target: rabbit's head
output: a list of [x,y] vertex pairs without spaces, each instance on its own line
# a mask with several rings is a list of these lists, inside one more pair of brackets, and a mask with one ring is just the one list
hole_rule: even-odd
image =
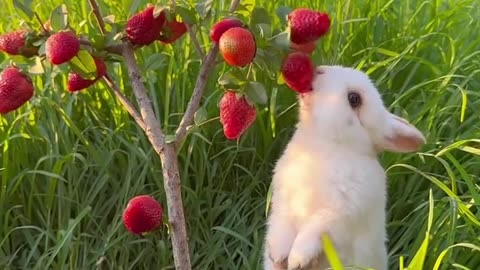
[[385,107],[378,91],[365,73],[354,69],[338,66],[320,66],[316,68],[316,73],[313,83],[313,91],[301,96],[300,101],[300,114],[299,129],[308,131],[308,136],[318,140],[337,145],[341,145],[356,151],[375,152],[387,151],[400,152],[412,152],[417,150],[425,143],[425,139],[421,132],[407,121],[389,112]]

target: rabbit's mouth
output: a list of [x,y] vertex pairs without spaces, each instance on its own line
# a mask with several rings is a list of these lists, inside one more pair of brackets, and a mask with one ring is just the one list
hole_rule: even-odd
[[316,69],[315,74],[318,75],[322,75],[326,72],[321,69]]

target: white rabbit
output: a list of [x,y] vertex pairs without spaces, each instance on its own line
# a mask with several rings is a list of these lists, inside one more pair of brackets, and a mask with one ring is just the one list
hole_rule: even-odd
[[318,66],[316,70],[312,92],[300,96],[299,119],[296,131],[275,167],[272,185],[273,189],[271,211],[268,221],[264,257],[264,266],[265,270],[280,269],[325,269],[330,267],[322,251],[321,235],[327,233],[331,238],[342,262],[345,266],[369,267],[379,270],[387,270],[386,227],[386,182],[384,170],[377,159],[377,154],[382,151],[407,152],[417,151],[426,141],[421,132],[405,120],[390,113],[384,106],[380,95],[366,74],[354,69],[337,66]]

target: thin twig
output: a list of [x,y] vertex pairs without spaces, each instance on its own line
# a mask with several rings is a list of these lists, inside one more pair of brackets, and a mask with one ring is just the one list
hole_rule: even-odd
[[178,146],[182,142],[186,135],[188,126],[192,125],[195,112],[199,109],[200,102],[203,96],[206,85],[208,81],[208,78],[218,53],[218,47],[215,43],[211,48],[208,55],[203,62],[198,75],[193,92],[183,117],[176,131],[175,138]]
[[[105,47],[104,50],[114,54],[121,55],[122,55],[123,47],[126,45],[123,43],[118,43],[120,44],[116,44]],[[82,38],[80,38],[80,44],[88,46],[93,47],[93,45],[89,40]]]
[[48,34],[49,32],[45,27],[44,23],[42,21],[37,12],[34,12],[34,15],[35,17],[38,21],[39,22],[44,33],[44,34]]
[[[207,56],[204,60],[200,69],[194,89],[186,110],[178,127],[176,131],[175,138],[177,146],[183,141],[187,133],[187,129],[193,122],[195,113],[198,109],[200,105],[200,102],[203,96],[208,79],[209,74],[215,63],[215,60],[218,53],[218,46],[215,44],[213,44]],[[232,0],[230,5],[229,12],[233,12],[238,6],[241,0]]]
[[99,9],[98,5],[95,0],[89,0],[90,5],[94,13],[98,23],[100,30],[101,34],[104,35],[106,34],[105,23],[103,20],[103,18]]
[[194,31],[193,30],[191,26],[187,24],[187,29],[189,33],[189,35],[193,44],[198,55],[201,59],[202,61],[205,60],[205,53],[201,47],[197,38]]
[[108,74],[103,77],[103,78],[106,83],[111,89],[122,104],[130,115],[133,117],[136,122],[142,129],[142,130],[146,131],[146,125],[142,118],[142,117],[135,107],[126,97],[121,91],[119,87],[117,85]]

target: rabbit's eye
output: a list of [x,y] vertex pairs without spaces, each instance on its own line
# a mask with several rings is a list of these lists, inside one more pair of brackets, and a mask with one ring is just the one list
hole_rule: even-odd
[[352,108],[356,108],[360,106],[362,102],[359,94],[355,92],[349,92],[348,95],[348,99],[349,103]]

